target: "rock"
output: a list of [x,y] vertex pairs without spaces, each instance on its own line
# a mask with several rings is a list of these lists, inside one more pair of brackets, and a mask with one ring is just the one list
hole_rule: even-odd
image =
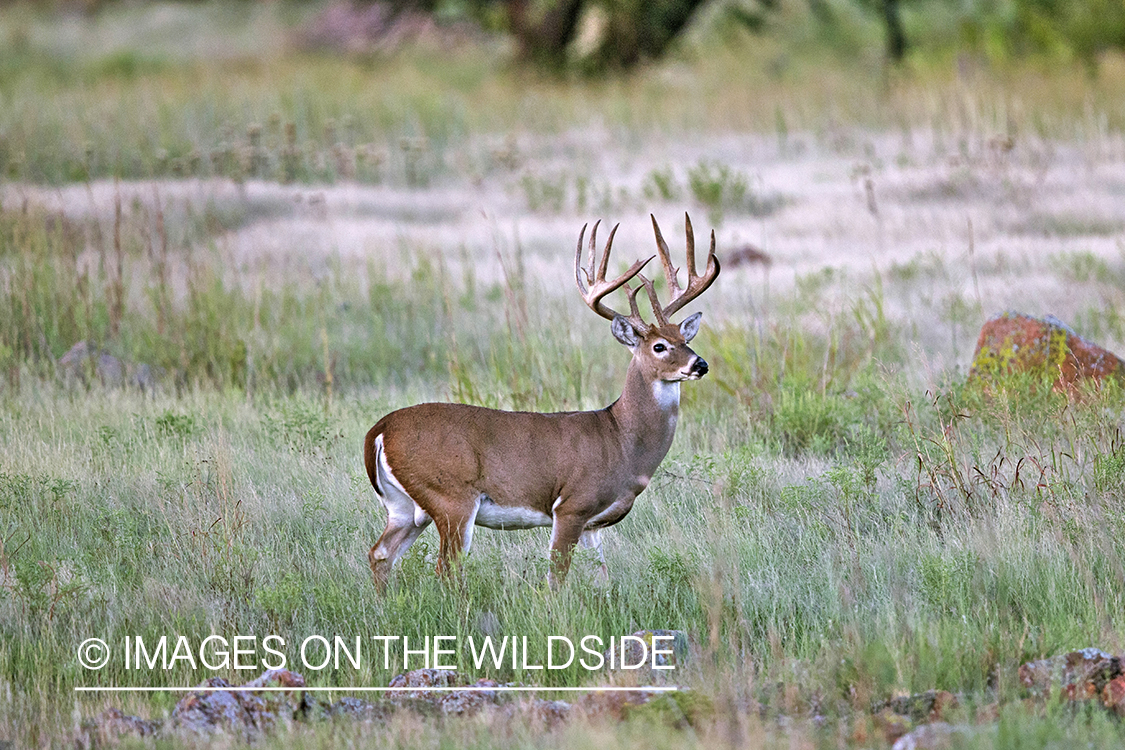
[[946,690],[929,690],[908,696],[902,696],[877,704],[873,708],[873,712],[889,711],[895,714],[908,717],[915,722],[930,722],[946,720],[948,711],[958,706],[958,700],[956,696]]
[[550,701],[537,698],[520,706],[522,713],[535,719],[550,727],[556,726],[566,720],[569,716],[572,708],[570,704],[561,700]]
[[326,707],[325,711],[327,715],[332,717],[341,716],[360,718],[371,716],[375,716],[380,713],[379,706],[353,697],[343,697],[338,701]]
[[[274,691],[258,693],[240,691],[214,690],[188,693],[173,709],[168,726],[174,732],[206,736],[219,733],[229,734],[244,741],[250,741],[279,726],[285,726],[317,709],[314,700],[301,689],[305,687],[304,678],[299,674],[279,669],[267,671],[251,682],[246,683],[246,687],[290,687],[292,691]],[[204,681],[199,687],[216,688],[232,687],[224,679],[215,677]]]
[[[689,642],[686,633],[678,630],[650,629],[635,632],[614,644],[614,654],[608,650],[604,652],[605,668],[617,677],[629,676],[632,683],[645,682],[663,684],[676,679],[676,673],[682,666],[688,655]],[[653,655],[654,648],[662,652],[672,652]],[[660,641],[653,641],[656,636],[662,637]],[[639,664],[638,668],[627,668]]]
[[884,708],[873,716],[873,720],[876,727],[884,736],[888,743],[893,743],[910,732],[914,728],[914,724],[908,716],[895,712],[888,708]]
[[954,725],[944,722],[937,722],[919,727],[903,736],[893,744],[892,750],[935,750],[963,746],[966,740],[974,734],[974,728],[966,725]]
[[1102,691],[1101,696],[1103,704],[1106,708],[1112,710],[1120,716],[1125,716],[1125,676],[1118,676],[1107,682]]
[[505,703],[497,708],[501,715],[509,720],[519,720],[533,725],[537,724],[548,729],[559,725],[567,720],[571,716],[573,708],[570,703],[560,700],[547,700],[540,698],[526,695],[518,700]]
[[591,692],[583,694],[576,705],[589,716],[607,716],[621,721],[627,717],[629,709],[645,705],[664,694],[659,691],[639,689],[634,690],[615,692]]
[[634,721],[641,726],[670,726],[678,728],[701,725],[704,721],[714,716],[714,706],[710,699],[698,692],[683,688],[673,692],[640,688],[635,690],[606,692],[592,692],[584,694],[576,706],[588,716]]
[[92,380],[96,380],[106,387],[120,387],[126,385],[136,387],[145,392],[150,392],[155,388],[158,378],[157,369],[143,363],[137,364],[126,362],[97,347],[93,342],[81,341],[70,348],[57,362],[58,369],[66,382],[88,385]]
[[96,717],[83,721],[75,743],[77,748],[96,748],[115,744],[124,739],[154,736],[161,728],[161,722],[147,720],[125,714],[119,709],[111,708],[104,711]]
[[1018,678],[1024,686],[1036,693],[1049,695],[1052,687],[1057,685],[1061,687],[1064,696],[1072,700],[1084,700],[1097,697],[1102,694],[1107,684],[1123,674],[1121,659],[1096,648],[1091,647],[1062,655],[1025,663],[1019,667]]
[[1100,382],[1108,377],[1119,377],[1125,374],[1125,362],[1112,353],[1082,338],[1068,326],[1053,316],[1039,319],[1013,312],[1005,312],[987,321],[982,328],[973,358],[969,380],[983,380],[1014,373],[1040,374],[1054,380],[1053,389],[1070,392],[1082,381]]
[[497,704],[500,692],[486,689],[499,687],[498,683],[489,679],[481,679],[474,682],[460,673],[450,670],[427,669],[411,670],[392,679],[390,688],[428,687],[469,687],[473,690],[454,690],[439,692],[412,691],[406,690],[390,693],[390,700],[398,704],[416,708],[431,707],[447,715],[461,715],[475,713],[485,706]]

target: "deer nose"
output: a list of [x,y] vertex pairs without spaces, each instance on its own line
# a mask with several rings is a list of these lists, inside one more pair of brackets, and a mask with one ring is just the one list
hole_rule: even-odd
[[704,376],[708,372],[709,368],[707,362],[701,357],[697,357],[693,362],[690,369],[691,373],[700,377]]

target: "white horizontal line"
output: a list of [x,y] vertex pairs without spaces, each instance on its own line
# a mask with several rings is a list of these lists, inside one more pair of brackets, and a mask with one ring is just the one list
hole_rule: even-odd
[[425,693],[457,692],[676,692],[681,689],[676,686],[647,686],[631,687],[609,686],[580,687],[566,686],[555,687],[539,686],[499,686],[495,687],[479,686],[451,687],[381,687],[359,686],[329,687],[318,686],[312,687],[262,687],[242,686],[232,687],[138,686],[75,686],[74,692],[292,692],[296,691],[319,692],[382,692],[387,693],[402,692]]

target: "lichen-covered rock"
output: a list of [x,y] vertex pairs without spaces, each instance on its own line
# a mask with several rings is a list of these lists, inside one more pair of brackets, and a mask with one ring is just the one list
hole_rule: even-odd
[[973,727],[965,725],[954,725],[944,722],[937,722],[921,726],[898,739],[892,746],[892,750],[938,750],[946,748],[961,747],[976,731]]
[[636,689],[636,690],[605,692],[594,692],[584,693],[575,705],[589,716],[606,716],[620,720],[626,718],[630,709],[644,705],[664,694],[654,690]]
[[1108,683],[1123,675],[1121,659],[1096,648],[1087,648],[1057,656],[1026,663],[1019,667],[1018,676],[1021,683],[1035,693],[1049,695],[1053,687],[1059,687],[1066,698],[1073,700],[1085,700],[1100,696]]
[[1125,676],[1118,676],[1107,682],[1102,691],[1101,696],[1102,702],[1105,707],[1115,712],[1120,716],[1125,716]]
[[564,721],[570,716],[571,706],[568,702],[560,700],[547,700],[537,698],[521,705],[522,712],[550,727],[557,725]]
[[79,383],[87,386],[93,379],[108,387],[120,387],[126,385],[136,387],[147,393],[155,388],[159,374],[158,369],[143,363],[132,363],[124,361],[97,346],[93,342],[81,341],[70,348],[57,362],[59,372],[67,383]]
[[624,676],[632,677],[632,682],[643,682],[661,684],[676,680],[677,673],[687,659],[689,644],[686,633],[678,630],[648,629],[635,632],[615,643],[612,654],[610,650],[604,651],[605,668],[619,680]]
[[970,380],[986,380],[1015,373],[1038,374],[1054,380],[1054,389],[1070,391],[1083,381],[1099,383],[1107,378],[1125,376],[1125,362],[1109,351],[1082,338],[1063,322],[1052,316],[1040,319],[1013,312],[1005,312],[990,319],[982,327],[973,358]]
[[489,679],[472,680],[456,671],[432,669],[411,670],[392,679],[390,688],[420,688],[429,687],[452,688],[473,688],[469,690],[452,690],[437,692],[402,690],[390,694],[390,699],[398,704],[416,708],[423,708],[428,705],[446,715],[461,715],[475,713],[485,706],[497,703],[500,695],[498,691],[487,689],[500,687],[498,683]]
[[913,722],[932,722],[946,719],[949,711],[958,706],[958,700],[956,696],[946,690],[928,690],[923,692],[905,696],[901,696],[876,704],[873,708],[874,714],[886,710],[898,715],[909,717]]
[[75,741],[75,746],[81,750],[115,745],[124,739],[155,736],[162,724],[158,721],[145,720],[135,716],[127,715],[117,708],[109,708],[94,718],[83,721]]
[[681,728],[698,725],[714,716],[714,705],[708,697],[699,692],[683,688],[673,691],[660,691],[650,688],[639,688],[634,690],[606,692],[595,691],[584,694],[576,704],[577,708],[589,716],[635,721],[639,726],[670,726]]
[[342,717],[363,718],[380,716],[380,706],[357,698],[345,696],[325,707],[325,714],[329,717]]
[[883,708],[882,710],[875,712],[872,718],[876,728],[882,733],[888,744],[892,744],[907,734],[914,728],[914,723],[907,715],[895,712],[888,708]]
[[[171,714],[169,726],[171,731],[199,735],[226,733],[248,742],[277,727],[285,726],[319,708],[304,690],[305,682],[302,675],[284,670],[276,669],[267,671],[251,682],[246,683],[245,687],[279,687],[293,690],[254,692],[217,689],[189,693],[177,703]],[[204,681],[199,687],[210,688],[230,688],[230,684],[217,676]]]

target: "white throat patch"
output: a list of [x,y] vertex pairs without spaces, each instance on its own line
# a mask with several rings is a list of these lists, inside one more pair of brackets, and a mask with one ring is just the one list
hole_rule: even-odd
[[658,380],[653,383],[653,396],[658,406],[665,411],[674,409],[678,409],[680,398],[680,382],[676,381],[668,381]]

